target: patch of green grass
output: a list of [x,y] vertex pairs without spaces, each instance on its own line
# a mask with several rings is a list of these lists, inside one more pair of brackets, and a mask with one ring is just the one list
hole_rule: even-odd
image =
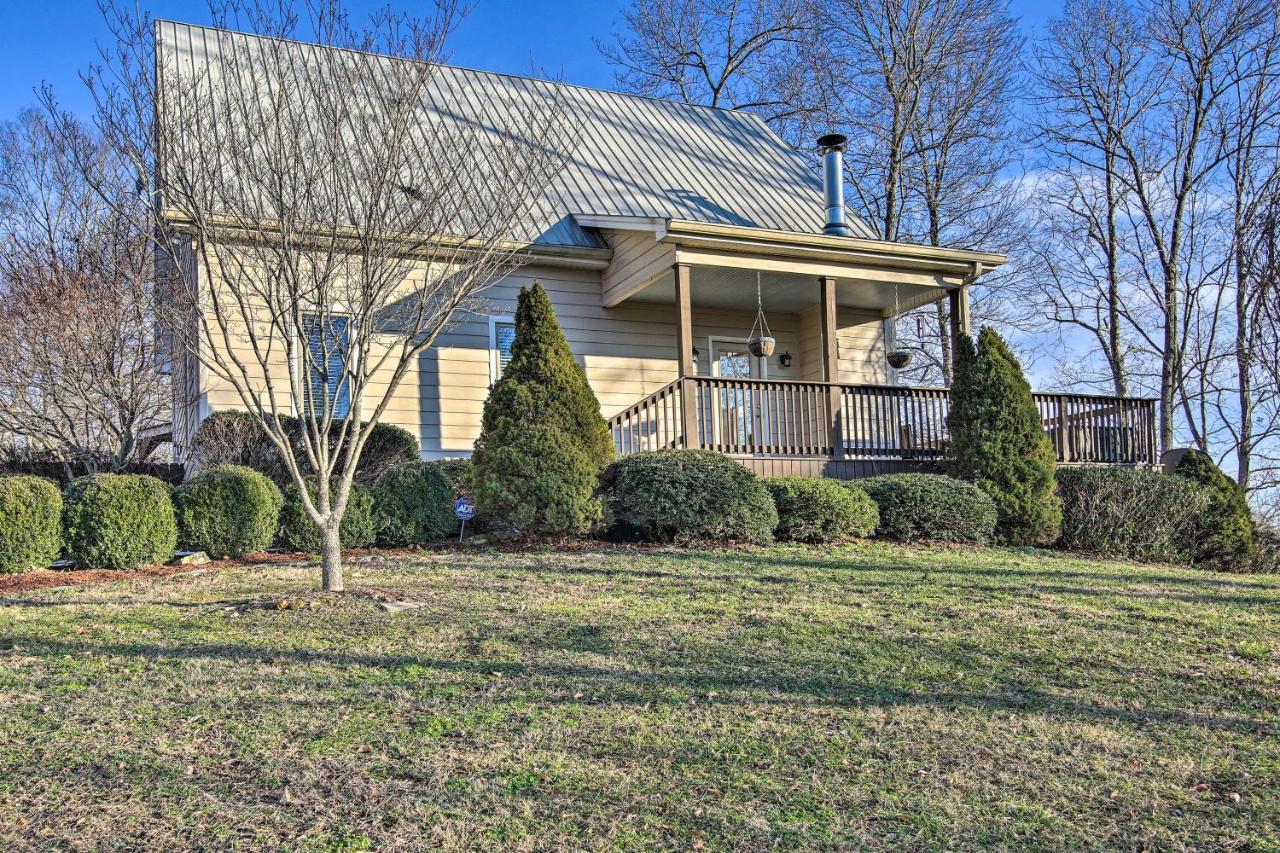
[[273,567],[24,594],[0,603],[0,845],[3,849],[240,847],[327,850],[398,848],[795,848],[1280,849],[1280,578],[1100,562],[1029,550],[918,548],[863,544],[827,549],[784,547],[752,551],[442,553],[352,565],[348,586],[395,590],[423,607],[389,616],[371,598],[351,595],[335,607],[275,610],[275,600],[309,596],[315,567]]

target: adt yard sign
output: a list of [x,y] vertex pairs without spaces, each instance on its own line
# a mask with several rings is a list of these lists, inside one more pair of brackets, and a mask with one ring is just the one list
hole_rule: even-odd
[[454,504],[454,509],[455,515],[461,522],[459,534],[459,542],[461,542],[465,533],[466,522],[476,516],[476,508],[470,497],[464,495],[455,499]]

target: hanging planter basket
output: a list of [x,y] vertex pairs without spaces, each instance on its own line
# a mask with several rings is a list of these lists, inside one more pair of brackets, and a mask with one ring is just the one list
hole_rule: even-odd
[[761,290],[761,276],[757,270],[757,315],[748,339],[747,347],[752,356],[759,358],[768,358],[774,353],[776,346],[776,340],[772,335],[764,315]]
[[[895,349],[887,353],[886,360],[892,369],[899,370],[906,367],[912,359],[912,353],[900,347],[895,347]],[[894,283],[894,310],[892,321],[893,340],[897,341],[897,327],[898,317],[901,313],[899,300],[898,285]]]
[[776,346],[776,339],[771,336],[753,336],[748,341],[748,348],[752,356],[759,358],[765,358],[769,357],[774,353]]

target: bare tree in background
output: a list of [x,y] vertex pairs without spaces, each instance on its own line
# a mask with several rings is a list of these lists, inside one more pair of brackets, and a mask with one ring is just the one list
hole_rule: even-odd
[[637,0],[623,13],[627,32],[614,34],[612,43],[598,42],[599,51],[616,69],[617,82],[626,90],[646,95],[678,100],[684,103],[753,111],[780,130],[810,106],[806,100],[805,49],[816,34],[810,0]]
[[1255,391],[1250,443],[1241,447],[1249,451],[1248,485],[1252,493],[1262,496],[1258,502],[1274,523],[1280,520],[1280,442],[1276,440],[1280,433],[1280,173],[1276,173],[1260,194],[1261,201],[1255,207],[1243,243],[1246,248],[1241,257],[1244,300],[1248,307],[1248,334],[1251,338],[1249,367],[1253,378],[1252,387]]
[[1147,7],[1142,27],[1148,35],[1153,64],[1141,84],[1158,86],[1151,108],[1145,110],[1141,121],[1119,138],[1119,151],[1126,168],[1125,181],[1132,198],[1142,258],[1148,259],[1148,293],[1159,324],[1156,329],[1143,322],[1136,330],[1160,356],[1161,446],[1173,447],[1179,393],[1184,383],[1184,359],[1188,337],[1187,318],[1197,312],[1192,300],[1217,261],[1195,255],[1204,244],[1196,233],[1199,218],[1213,213],[1214,184],[1237,143],[1229,136],[1214,131],[1223,124],[1224,114],[1239,107],[1234,98],[1240,84],[1260,72],[1255,62],[1263,45],[1274,36],[1277,7],[1275,0],[1221,0],[1215,3],[1192,0],[1162,0]]
[[[636,0],[625,15],[628,32],[601,50],[619,69],[618,82],[632,91],[706,105],[749,109],[765,117],[777,133],[810,157],[814,137],[836,128],[851,137],[844,163],[855,210],[883,239],[995,250],[1012,249],[1022,234],[1018,197],[1004,173],[1017,158],[1012,126],[1020,36],[1003,0],[835,0],[831,3],[773,0],[745,3],[698,0]],[[945,304],[918,311],[918,323],[905,322],[903,343],[920,353],[909,375],[915,381],[935,382],[949,376],[949,321]],[[1002,282],[988,276],[976,291],[975,314],[999,307],[981,296]]]
[[1237,480],[1246,490],[1274,488],[1280,481],[1275,465],[1265,465],[1255,478],[1254,461],[1260,452],[1275,454],[1272,446],[1280,437],[1280,383],[1274,369],[1280,343],[1273,317],[1277,295],[1275,244],[1275,218],[1280,215],[1280,24],[1274,19],[1262,25],[1264,35],[1256,44],[1250,42],[1232,47],[1252,73],[1238,75],[1230,98],[1235,106],[1220,118],[1215,132],[1228,140],[1224,169],[1231,189],[1229,270],[1231,279],[1227,294],[1231,315],[1226,325],[1233,370],[1227,370],[1228,380],[1214,388],[1214,409],[1235,454]]
[[[217,24],[273,38],[225,34],[195,47],[211,50],[207,63],[189,60],[178,45],[153,41],[153,23],[121,5],[107,5],[107,20],[117,41],[87,78],[96,103],[96,125],[115,150],[152,179],[157,245],[177,275],[164,307],[179,350],[234,394],[275,446],[322,537],[322,588],[343,590],[339,529],[365,443],[405,377],[459,308],[524,261],[521,227],[566,156],[558,141],[574,137],[553,85],[511,90],[509,102],[493,105],[487,126],[453,119],[436,86],[445,39],[458,21],[458,8],[443,0],[428,17],[378,16],[354,26],[338,4],[250,6],[242,15],[233,3],[214,8]],[[281,414],[300,413],[302,436],[295,435]],[[301,34],[317,45],[286,40]]]
[[[121,470],[150,451],[147,433],[169,420],[169,380],[158,367],[164,355],[156,332],[151,244],[128,217],[144,213],[130,194],[131,181],[117,159],[86,129],[70,121],[56,137],[40,112],[28,111],[0,129],[0,430],[9,434],[26,454],[38,453],[63,464],[69,476],[76,470]],[[100,184],[91,187],[75,164],[93,161]],[[98,191],[107,193],[115,204],[109,204]]]
[[[1022,39],[1004,0],[838,0],[825,7],[826,59],[819,64],[826,124],[851,129],[845,167],[863,218],[872,223],[883,239],[1008,252],[1024,240],[1020,203],[1009,171],[1017,161],[1014,109],[1017,98],[1016,76]],[[948,380],[951,367],[949,320],[944,302],[921,310],[916,325],[906,322],[903,344],[919,353],[909,375],[916,382],[930,383]],[[1018,268],[1016,261],[1000,277],[984,279],[975,292],[975,313],[984,314],[1000,306],[990,298]]]
[[1047,174],[1036,188],[1039,224],[1032,250],[1040,262],[1036,275],[1028,277],[1025,298],[1040,308],[1033,316],[1067,331],[1081,330],[1101,354],[1107,373],[1099,377],[1072,365],[1062,365],[1073,379],[1091,386],[1106,382],[1118,396],[1130,393],[1128,324],[1126,294],[1133,284],[1133,237],[1127,226],[1128,194],[1123,176],[1120,143],[1155,97],[1150,87],[1140,87],[1146,58],[1137,17],[1125,4],[1106,0],[1074,0],[1065,7],[1062,17],[1051,22],[1046,37],[1036,45],[1033,67],[1039,109],[1032,120],[1033,133],[1048,160]]
[[1254,230],[1266,207],[1280,146],[1280,51],[1276,0],[1163,0],[1139,5],[1121,0],[1079,0],[1068,5],[1036,52],[1037,112],[1033,123],[1048,175],[1038,183],[1039,227],[1035,251],[1042,261],[1042,276],[1028,291],[1029,300],[1048,307],[1043,323],[1081,330],[1102,358],[1106,372],[1067,367],[1065,378],[1093,386],[1107,379],[1117,394],[1132,393],[1135,386],[1155,389],[1160,398],[1162,447],[1170,447],[1180,435],[1223,462],[1232,463],[1245,488],[1270,488],[1252,479],[1253,460],[1277,439],[1262,354],[1269,346],[1260,286],[1248,270],[1256,266]]

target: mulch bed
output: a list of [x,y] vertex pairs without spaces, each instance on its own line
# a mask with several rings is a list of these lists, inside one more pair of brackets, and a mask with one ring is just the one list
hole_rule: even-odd
[[307,555],[295,553],[271,552],[259,552],[246,555],[242,558],[214,560],[198,565],[176,565],[146,566],[131,570],[79,569],[41,569],[18,574],[0,574],[0,597],[8,594],[46,588],[96,584],[145,578],[161,578],[191,572],[220,569],[235,566],[296,563],[307,559]]

